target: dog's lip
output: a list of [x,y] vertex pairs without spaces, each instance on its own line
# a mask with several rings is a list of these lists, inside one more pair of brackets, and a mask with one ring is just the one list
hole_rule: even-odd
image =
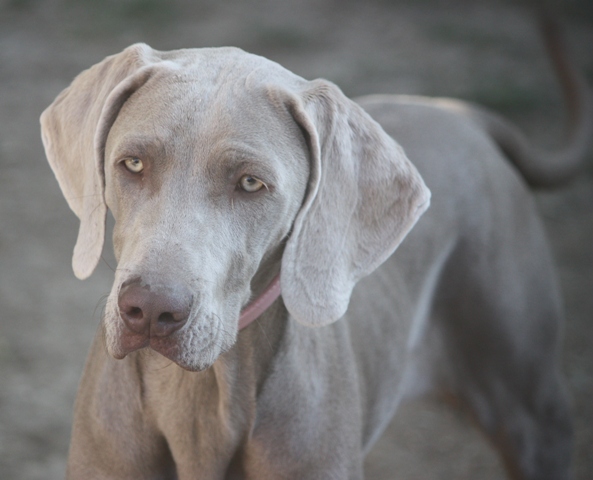
[[138,334],[130,332],[122,332],[120,338],[119,347],[118,351],[114,353],[114,357],[118,359],[123,359],[127,355],[135,351],[149,346],[150,341],[150,337],[144,334]]
[[149,341],[149,347],[156,352],[162,355],[172,361],[176,363],[179,357],[180,349],[178,343],[173,340],[168,338],[166,339],[155,337],[151,337]]
[[147,334],[139,334],[131,332],[124,332],[121,334],[118,351],[114,352],[114,357],[118,359],[123,359],[129,354],[141,349],[147,347],[175,362],[175,360],[179,353],[179,348],[177,344],[174,340],[169,338],[165,339],[155,336],[151,336]]
[[203,365],[199,367],[191,365],[187,365],[181,361],[181,357],[182,349],[177,339],[173,337],[168,337],[164,338],[155,336],[151,336],[147,334],[138,334],[131,332],[122,332],[120,337],[119,348],[112,354],[114,358],[121,360],[129,354],[146,347],[158,353],[186,370],[195,371],[202,371],[211,365]]
[[[186,358],[184,358],[182,347],[176,342],[169,339],[158,338],[151,338],[149,348],[176,364],[183,369],[192,372],[201,372],[211,367],[216,360],[225,351],[221,351],[214,357],[209,361],[192,362],[188,363]],[[212,348],[212,343],[202,349],[196,354],[207,352]]]
[[[180,367],[189,371],[202,371],[210,367],[214,363],[209,361],[194,363],[188,363],[184,360],[185,354],[182,339],[185,327],[169,336],[163,337],[152,335],[147,331],[140,333],[133,332],[124,326],[119,332],[117,346],[111,353],[114,358],[119,359],[124,359],[127,355],[144,348],[148,348],[177,364]],[[211,349],[217,344],[214,338],[199,348],[199,350],[196,355],[204,354],[213,359]],[[233,346],[228,344],[227,348],[220,349],[215,356],[217,358]],[[217,337],[222,325],[218,324],[217,332],[211,332],[212,337]]]

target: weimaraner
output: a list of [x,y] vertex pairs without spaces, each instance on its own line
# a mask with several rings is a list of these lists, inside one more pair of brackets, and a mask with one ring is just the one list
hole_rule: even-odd
[[[101,256],[107,208],[115,218],[113,238],[118,265],[102,325],[90,352],[77,397],[67,476],[73,479],[362,479],[364,456],[384,430],[402,400],[423,393],[443,394],[469,409],[501,454],[510,474],[520,479],[564,479],[570,476],[571,425],[567,398],[558,367],[561,301],[544,232],[525,182],[546,183],[566,175],[577,163],[575,150],[567,153],[560,168],[535,160],[515,129],[482,109],[456,101],[396,96],[371,96],[351,102],[336,86],[324,80],[306,81],[271,61],[233,48],[157,51],[138,43],[81,73],[41,116],[43,139],[48,158],[68,203],[81,222],[72,263],[77,277],[89,277]],[[581,126],[574,144],[585,137]]]

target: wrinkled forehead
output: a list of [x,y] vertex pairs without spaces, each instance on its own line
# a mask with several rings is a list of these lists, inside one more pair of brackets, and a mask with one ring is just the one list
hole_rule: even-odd
[[279,105],[278,98],[272,93],[282,89],[291,90],[305,81],[271,61],[234,49],[194,49],[167,53],[169,57],[154,73],[124,104],[109,134],[108,145],[127,138],[150,136],[173,149],[176,145],[199,144],[204,148],[231,138],[235,141],[259,144],[263,137],[283,138],[287,128],[292,129],[297,126],[289,127],[288,112]]

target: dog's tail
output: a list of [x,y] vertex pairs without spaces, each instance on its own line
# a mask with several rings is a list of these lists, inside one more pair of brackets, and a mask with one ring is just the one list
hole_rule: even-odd
[[521,173],[529,185],[536,187],[550,187],[557,186],[569,180],[581,171],[587,151],[593,139],[593,105],[589,89],[582,75],[568,59],[558,24],[549,14],[541,12],[539,22],[546,49],[562,89],[568,116],[568,127],[564,145],[555,151],[544,151],[533,146],[516,128],[499,116],[479,107],[472,108],[472,115],[493,138]]

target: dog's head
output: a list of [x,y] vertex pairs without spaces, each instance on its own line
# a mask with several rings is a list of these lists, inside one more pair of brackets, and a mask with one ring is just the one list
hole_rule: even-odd
[[240,310],[249,302],[253,287],[280,267],[284,303],[294,320],[316,327],[335,321],[345,313],[354,284],[381,264],[395,249],[428,205],[429,192],[399,146],[365,113],[328,81],[307,82],[268,60],[234,49],[201,49],[158,52],[145,45],[135,45],[81,73],[41,116],[42,134],[47,156],[69,205],[81,222],[73,259],[74,272],[80,279],[90,276],[101,256],[107,207],[115,217],[114,244],[118,265],[104,320],[108,349],[117,359],[147,345],[189,370],[205,369],[235,343]]

